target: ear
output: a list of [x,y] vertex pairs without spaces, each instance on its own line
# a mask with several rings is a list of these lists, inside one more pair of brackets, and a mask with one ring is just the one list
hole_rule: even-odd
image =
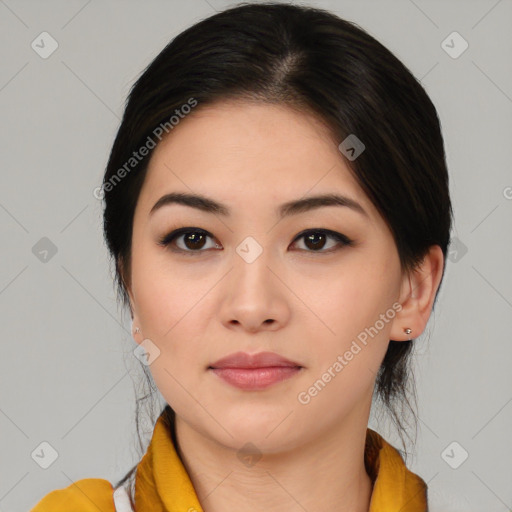
[[122,282],[128,296],[129,300],[130,315],[132,320],[132,335],[135,341],[139,344],[142,340],[142,334],[140,330],[138,333],[134,332],[137,327],[141,330],[140,321],[135,304],[135,302],[131,288],[131,284],[129,279],[126,279],[125,268],[122,260],[120,259],[118,263],[118,270],[121,276]]
[[135,303],[131,289],[127,288],[126,287],[127,295],[128,293],[130,312],[131,318],[133,323],[137,325],[139,321],[139,320]]
[[[443,273],[444,263],[444,258],[441,246],[433,245],[418,266],[413,270],[403,276],[399,301],[402,307],[393,320],[390,336],[392,340],[403,341],[418,337],[423,333],[431,313],[437,291],[439,287]],[[407,334],[404,329],[411,328],[411,333]]]
[[[127,287],[127,292],[129,297],[130,303],[130,312],[132,320],[132,336],[135,342],[139,344],[143,341],[144,337],[143,338],[142,328],[136,305],[131,290]],[[136,330],[138,327],[138,331]]]

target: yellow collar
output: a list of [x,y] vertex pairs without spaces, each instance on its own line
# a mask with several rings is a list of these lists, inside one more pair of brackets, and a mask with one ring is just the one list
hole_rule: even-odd
[[[173,440],[163,412],[156,423],[151,441],[146,452],[137,467],[135,487],[135,500],[138,512],[203,512],[191,480],[176,451]],[[427,486],[421,478],[407,469],[399,452],[376,432],[368,427],[365,448],[365,467],[373,482],[373,488],[369,512],[394,512],[405,509],[409,512],[427,512]]]

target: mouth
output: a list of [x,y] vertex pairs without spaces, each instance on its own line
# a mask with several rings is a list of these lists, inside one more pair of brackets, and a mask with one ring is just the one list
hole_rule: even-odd
[[210,371],[219,377],[225,382],[240,389],[249,390],[261,390],[297,375],[304,367],[298,363],[271,352],[261,352],[253,355],[243,352],[238,352],[229,355],[215,362],[208,367],[208,371]]
[[268,367],[250,368],[229,368],[231,367],[215,368],[209,367],[209,370],[230,385],[240,389],[256,391],[265,389],[273,385],[288,379],[298,374],[303,368],[299,366],[266,366]]

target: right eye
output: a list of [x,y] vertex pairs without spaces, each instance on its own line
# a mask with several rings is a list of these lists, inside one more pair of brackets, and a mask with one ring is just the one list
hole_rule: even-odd
[[[209,236],[210,238],[214,237],[208,232],[199,228],[189,227],[184,227],[173,231],[166,235],[159,241],[159,245],[170,248],[174,252],[179,252],[191,254],[204,252],[205,242]],[[215,248],[220,249],[221,247],[219,244],[215,243],[211,247],[207,247],[207,249]],[[176,245],[181,238],[182,242],[182,246]]]

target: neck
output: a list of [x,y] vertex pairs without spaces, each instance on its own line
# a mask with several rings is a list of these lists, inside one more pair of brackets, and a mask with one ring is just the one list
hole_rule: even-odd
[[368,512],[372,493],[372,481],[365,469],[364,454],[367,421],[354,422],[351,418],[342,425],[325,432],[317,439],[287,452],[265,453],[255,463],[243,462],[237,457],[237,450],[220,444],[214,440],[199,433],[178,417],[176,417],[176,432],[178,452],[189,475],[204,512],[223,512],[234,508],[239,512],[252,512],[256,510],[298,512],[321,510],[336,510],[340,512]]

